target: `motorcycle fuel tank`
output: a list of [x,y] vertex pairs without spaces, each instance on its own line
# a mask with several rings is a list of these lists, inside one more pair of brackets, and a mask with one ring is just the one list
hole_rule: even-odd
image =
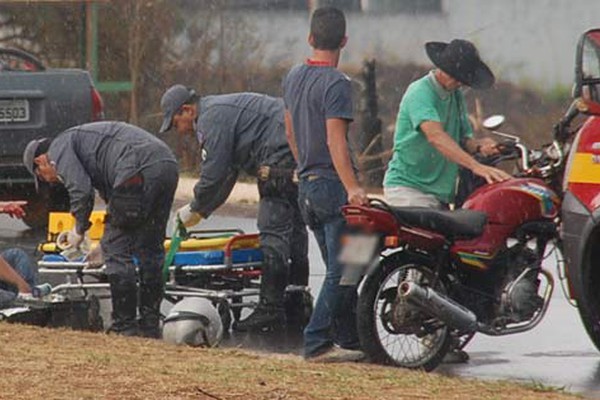
[[464,204],[463,208],[482,211],[488,215],[488,224],[510,226],[515,227],[525,222],[543,219],[553,219],[559,215],[561,198],[541,180],[530,178],[516,178],[503,182],[484,186],[475,191]]
[[480,237],[470,240],[456,242],[452,248],[452,252],[460,263],[468,265],[479,270],[485,271],[510,236],[524,223],[543,220],[552,220],[559,216],[561,199],[542,180],[530,178],[516,178],[500,183],[485,185],[474,192],[464,204],[463,208],[485,212],[489,218],[484,233]]

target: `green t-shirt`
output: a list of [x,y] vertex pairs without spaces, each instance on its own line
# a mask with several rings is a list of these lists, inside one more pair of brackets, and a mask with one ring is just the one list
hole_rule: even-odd
[[397,118],[394,138],[393,155],[389,162],[384,179],[384,187],[407,186],[435,196],[442,202],[451,203],[454,199],[456,182],[458,171],[458,165],[444,157],[439,151],[428,142],[426,136],[419,128],[422,123],[428,121],[440,122],[447,133],[459,144],[473,135],[472,129],[468,119],[464,97],[460,90],[446,91],[437,81],[432,72],[409,85],[401,101]]

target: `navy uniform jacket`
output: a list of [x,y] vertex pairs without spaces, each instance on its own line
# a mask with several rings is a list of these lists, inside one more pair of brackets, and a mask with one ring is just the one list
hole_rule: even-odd
[[294,170],[295,163],[285,135],[284,112],[283,100],[264,95],[253,93],[236,93],[222,95],[208,96],[201,98],[198,103],[199,116],[196,122],[196,134],[202,146],[201,176],[194,188],[194,199],[191,204],[191,209],[206,217],[223,204],[231,192],[241,169],[251,176],[256,176],[259,167],[265,165],[278,168]]
[[59,178],[66,187],[70,198],[70,211],[75,216],[78,232],[85,232],[90,226],[89,217],[94,205],[95,188],[106,203],[110,200],[113,189],[149,166],[161,162],[177,162],[167,145],[153,135],[138,127],[122,122],[101,121],[73,127],[58,135],[52,142],[48,151],[49,160],[55,163]]

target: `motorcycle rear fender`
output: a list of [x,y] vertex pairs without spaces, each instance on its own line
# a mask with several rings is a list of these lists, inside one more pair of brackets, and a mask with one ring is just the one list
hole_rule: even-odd
[[569,284],[570,298],[577,298],[582,292],[583,284],[584,268],[591,262],[590,257],[592,248],[597,247],[600,240],[600,208],[591,213],[579,199],[567,190],[564,197],[562,212],[562,237],[566,267],[566,273]]
[[426,258],[430,259],[432,265],[434,265],[434,260],[432,256],[425,253],[418,253],[412,250],[409,250],[402,246],[397,248],[390,249],[386,249],[380,253],[378,257],[374,259],[367,269],[365,273],[365,277],[368,277],[375,273],[379,268],[383,268],[385,264],[385,261],[394,257],[401,255],[408,257],[421,258]]
[[378,232],[384,234],[396,234],[400,228],[395,217],[387,211],[374,207],[359,205],[346,205],[342,207],[342,213],[346,221],[347,226],[353,228],[359,228],[367,232]]

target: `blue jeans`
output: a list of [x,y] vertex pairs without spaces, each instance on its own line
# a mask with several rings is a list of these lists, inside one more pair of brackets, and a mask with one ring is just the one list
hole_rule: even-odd
[[340,247],[340,237],[345,227],[345,221],[341,213],[341,207],[347,203],[347,194],[341,182],[337,179],[312,176],[308,179],[301,179],[299,186],[299,205],[303,218],[316,237],[324,261],[326,265],[326,274],[324,282],[318,297],[310,320],[304,331],[304,357],[312,357],[331,347],[335,343],[345,348],[358,348],[358,337],[356,327],[356,303],[357,297],[356,286],[339,286],[343,267],[337,260]]
[[[17,248],[13,248],[3,251],[0,255],[30,286],[35,286],[37,274],[37,266],[24,250]],[[8,306],[17,297],[17,288],[4,282],[0,282],[0,307]]]

